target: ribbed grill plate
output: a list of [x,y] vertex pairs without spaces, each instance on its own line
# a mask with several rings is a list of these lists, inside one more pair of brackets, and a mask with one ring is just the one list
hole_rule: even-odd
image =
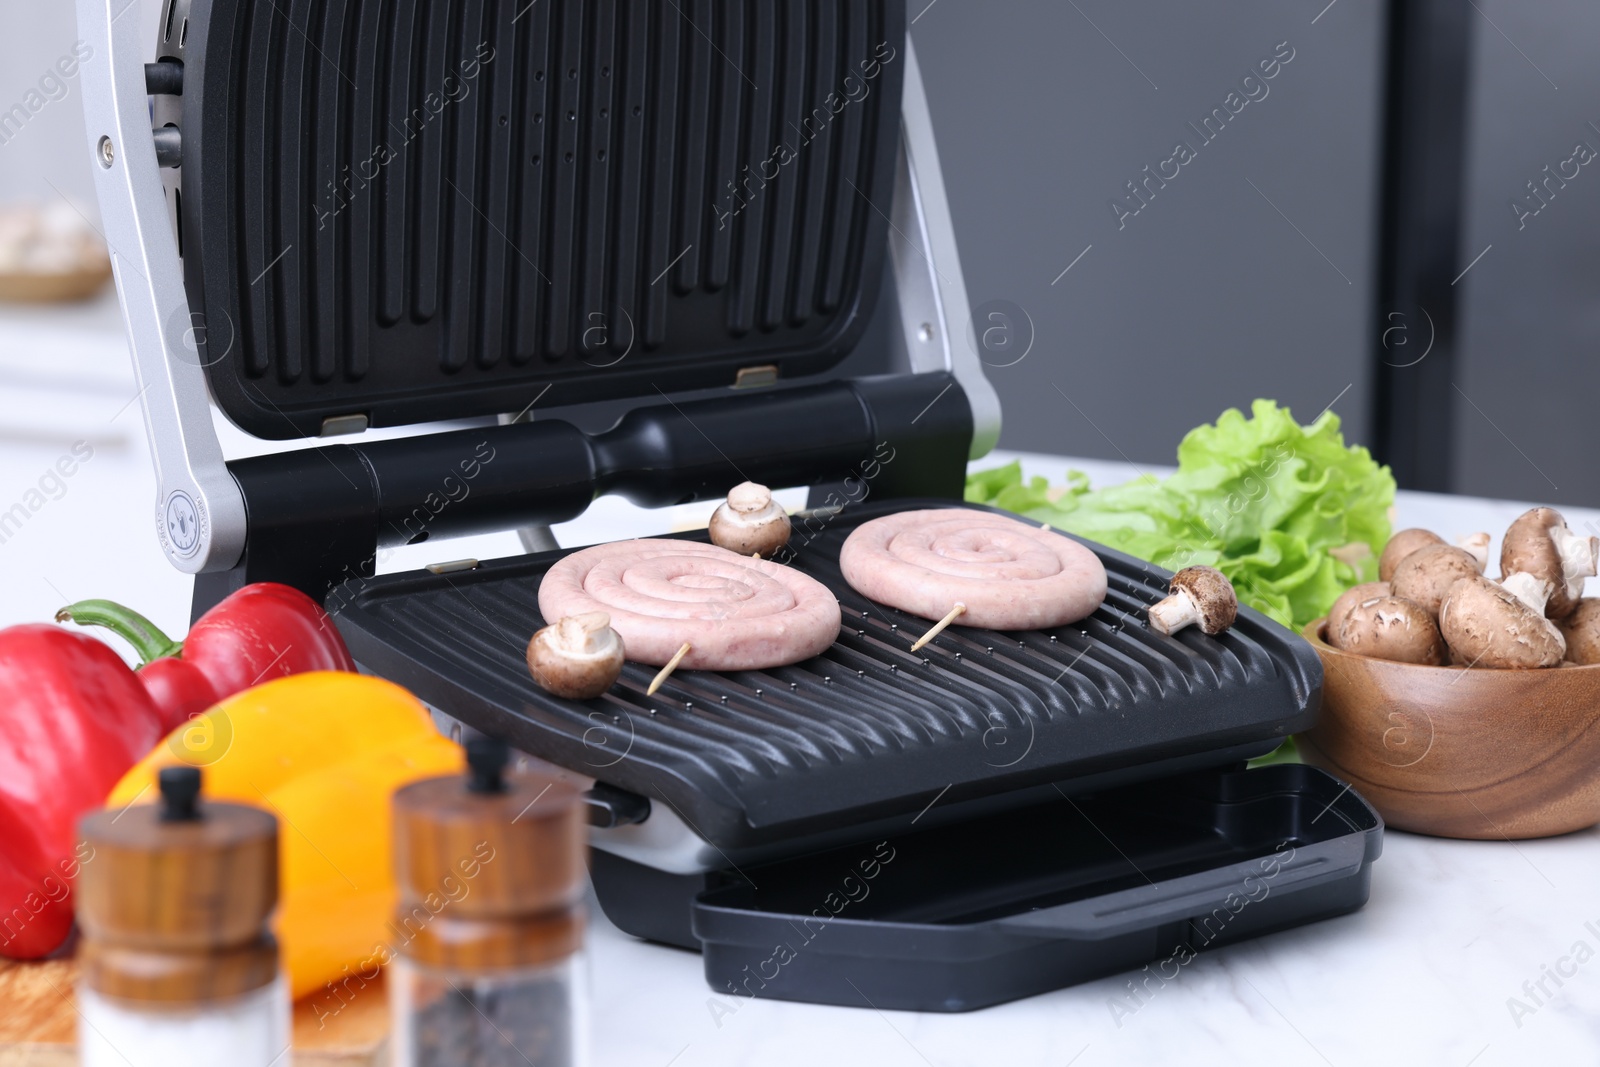
[[539,396],[544,407],[733,384],[738,368],[778,363],[784,377],[823,372],[851,351],[874,304],[884,261],[905,60],[905,4],[896,0],[539,0],[195,0],[190,13],[182,186],[187,281],[215,394],[230,418],[262,438],[318,434],[324,417],[364,414],[373,426],[512,412]]
[[538,580],[560,553],[503,560],[460,574],[409,573],[353,583],[334,591],[329,604],[360,663],[409,687],[432,705],[546,759],[631,791],[671,802],[708,839],[727,848],[919,809],[947,787],[950,802],[985,796],[1258,743],[1264,752],[1278,739],[1312,724],[1323,680],[1317,655],[1296,635],[1246,608],[1233,629],[1213,638],[1190,629],[1168,638],[1147,628],[1144,610],[1166,594],[1167,572],[1091,543],[1108,568],[1110,591],[1104,606],[1081,624],[1053,630],[1003,633],[954,626],[915,656],[907,649],[929,624],[865,600],[847,586],[838,569],[839,548],[854,526],[882,514],[940,501],[864,503],[830,519],[794,562],[839,595],[845,626],[839,641],[822,657],[777,670],[736,672],[679,671],[653,699],[643,695],[656,670],[629,663],[618,686],[598,700],[582,703],[554,699],[532,683],[523,654],[533,632],[544,624],[537,611]]

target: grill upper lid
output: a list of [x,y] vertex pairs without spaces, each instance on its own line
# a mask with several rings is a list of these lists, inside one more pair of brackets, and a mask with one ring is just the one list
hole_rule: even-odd
[[1166,593],[1169,572],[1087,541],[1108,568],[1109,593],[1103,606],[1083,622],[1048,631],[996,632],[954,626],[916,655],[907,650],[929,623],[863,599],[844,582],[837,563],[842,542],[858,524],[891,511],[949,503],[913,500],[854,504],[836,517],[804,524],[806,538],[793,564],[838,594],[845,624],[838,641],[822,656],[774,671],[678,671],[653,699],[644,693],[656,669],[629,663],[618,685],[597,701],[575,702],[552,698],[532,681],[523,655],[526,642],[544,622],[537,613],[537,583],[561,552],[490,562],[471,572],[440,575],[420,572],[349,582],[331,595],[329,606],[360,663],[407,686],[429,703],[532,754],[627,790],[669,802],[705,839],[726,850],[763,845],[917,811],[947,788],[946,804],[1120,772],[1125,781],[1162,773],[1160,763],[1217,753],[1220,764],[1253,744],[1261,754],[1314,721],[1322,686],[1321,662],[1303,639],[1251,609],[1241,608],[1235,627],[1213,638],[1192,627],[1168,637],[1147,627],[1144,612]]
[[228,417],[258,437],[316,436],[326,420],[359,416],[376,426],[515,412],[550,387],[546,407],[733,384],[740,369],[776,364],[782,378],[825,372],[849,353],[867,324],[883,272],[904,70],[905,10],[900,0],[794,0],[786,4],[685,0],[680,4],[497,0],[192,0],[188,14],[180,220],[187,286],[212,390]]

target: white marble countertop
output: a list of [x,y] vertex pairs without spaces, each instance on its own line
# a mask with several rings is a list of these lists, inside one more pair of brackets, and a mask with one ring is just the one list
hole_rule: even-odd
[[[1439,1064],[1453,1067],[1600,1062],[1600,830],[1555,839],[1513,843],[1454,842],[1391,831],[1373,871],[1371,901],[1353,915],[1204,953],[1130,1015],[1124,975],[973,1013],[945,1016],[740,1000],[733,1015],[704,983],[698,955],[632,940],[595,914],[592,942],[595,1064],[639,1067],[821,1064],[1053,1067],[1156,1063],[1310,1065]],[[186,627],[190,581],[167,566],[152,532],[153,481],[134,387],[113,304],[82,311],[0,315],[0,513],[22,502],[28,521],[0,534],[0,625],[47,620],[66,601],[98,596],[130,603],[176,634]],[[1527,504],[1402,492],[1395,525],[1424,526],[1449,536],[1481,529],[1499,533]],[[704,518],[700,507],[645,514],[619,501],[604,501],[583,518],[556,531],[566,545],[667,530]],[[488,558],[517,552],[515,538],[503,535],[400,550],[383,561],[384,572],[467,555]],[[1024,468],[1059,481],[1068,465],[1087,471],[1097,486],[1134,474],[1128,465],[1029,455]],[[69,478],[51,477],[56,462],[81,440],[94,450]],[[1600,511],[1564,508],[1573,527],[1600,533]],[[228,429],[224,447],[235,456],[251,444]],[[1014,457],[998,453],[977,465],[986,468]]]

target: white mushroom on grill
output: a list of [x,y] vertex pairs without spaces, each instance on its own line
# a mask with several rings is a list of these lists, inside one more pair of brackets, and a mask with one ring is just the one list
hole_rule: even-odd
[[1600,538],[1577,535],[1569,528],[1560,513],[1551,508],[1539,507],[1524,513],[1508,529],[1502,544],[1501,559],[1502,583],[1520,573],[1532,575],[1535,579],[1550,582],[1551,590],[1546,612],[1550,618],[1563,619],[1574,610],[1582,597],[1585,578],[1596,575],[1597,559],[1600,555]]
[[1541,613],[1549,593],[1548,584],[1532,578],[1501,585],[1479,575],[1458,580],[1447,593],[1439,614],[1439,628],[1456,661],[1477,667],[1526,669],[1558,666],[1565,656],[1565,641],[1560,630]]
[[791,533],[791,521],[786,511],[774,499],[768,487],[747,481],[736,486],[729,492],[726,502],[719,506],[710,520],[709,533],[713,544],[744,556],[757,555],[770,559],[788,543]]
[[527,660],[534,679],[541,687],[554,695],[571,699],[592,699],[606,692],[619,678],[625,658],[625,647],[621,636],[610,627],[611,618],[606,612],[589,612],[565,617],[535,633],[527,648]]
[[1432,616],[1423,608],[1411,601],[1394,596],[1382,596],[1369,599],[1351,608],[1343,619],[1337,633],[1336,647],[1356,654],[1400,662],[1439,666],[1447,662],[1449,651]]
[[1463,549],[1441,543],[1429,545],[1406,556],[1396,568],[1390,580],[1392,595],[1412,601],[1436,618],[1446,594],[1455,582],[1463,578],[1480,576],[1481,572],[1476,559]]
[[1206,566],[1191,566],[1174,573],[1169,588],[1170,595],[1149,609],[1149,620],[1152,628],[1164,634],[1172,634],[1190,625],[1198,624],[1201,631],[1209,635],[1218,634],[1233,625],[1237,614],[1237,595],[1227,577],[1219,570]]

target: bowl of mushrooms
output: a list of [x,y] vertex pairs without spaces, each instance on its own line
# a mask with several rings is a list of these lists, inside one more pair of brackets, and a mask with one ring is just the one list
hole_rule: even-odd
[[23,303],[49,303],[87,299],[100,291],[113,275],[106,247],[99,235],[71,205],[61,202],[41,208],[30,206],[0,208],[0,301]]
[[1316,728],[1298,738],[1302,757],[1350,781],[1396,828],[1457,839],[1518,839],[1565,833],[1600,823],[1600,598],[1583,599],[1584,578],[1596,575],[1600,539],[1577,535],[1554,509],[1540,507],[1518,517],[1503,537],[1498,581],[1486,577],[1489,535],[1473,534],[1452,545],[1427,530],[1405,530],[1394,535],[1381,555],[1378,581],[1352,588],[1303,632],[1323,660],[1325,680],[1322,714]]

